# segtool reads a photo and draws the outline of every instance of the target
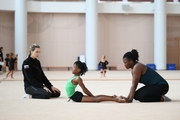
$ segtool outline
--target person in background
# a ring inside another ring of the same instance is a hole
[[[127,103],[129,103],[133,102],[133,99],[137,100],[141,102],[154,102],[167,101],[171,101],[171,99],[164,95],[168,92],[169,88],[168,82],[160,75],[158,73],[147,66],[139,62],[139,54],[136,49],[131,49],[133,50],[124,54],[123,59],[124,64],[127,69],[131,69],[132,77],[132,83],[128,97],[120,96],[120,98],[125,99]],[[136,91],[139,82],[145,85],[137,90]]]
[[[106,60],[106,56],[104,55],[102,55],[101,60],[98,65],[100,66],[100,71],[101,77],[100,75],[101,79],[104,75],[105,78],[106,76],[105,77],[107,70],[107,65],[110,63]]]
[[[3,47],[0,47],[0,62],[4,63],[2,62],[4,61],[3,54]],[[0,75],[3,71],[2,70],[2,66],[4,65],[0,65]]]
[[[40,46],[36,44],[33,44],[30,48],[30,50],[28,58],[24,60],[22,66],[22,70],[24,82],[24,88],[27,95],[23,96],[25,98],[29,98],[44,99],[48,99],[52,97],[59,97],[61,93],[61,92],[58,88],[54,87],[45,75],[42,69],[40,61],[39,62],[38,58],[40,54]]]
[[[16,61],[15,59],[14,68],[16,72],[18,69],[17,63],[18,59],[18,54],[16,54]]]
[[[9,71],[9,66],[10,54],[8,53],[7,52],[5,60],[6,68],[6,73],[10,72]]]
[[[6,74],[6,78],[3,79],[9,78],[8,77],[10,74],[11,78],[13,78],[14,68],[14,63],[16,59],[15,55],[13,54],[15,53],[10,53],[10,58],[8,63],[9,69],[8,73]]]

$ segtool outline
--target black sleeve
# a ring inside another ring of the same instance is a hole
[[[102,66],[101,65],[101,60],[98,65]]]
[[[1,54],[2,56],[1,57],[3,62],[4,60],[2,51]]]
[[[33,71],[32,66],[32,64],[27,61],[24,61],[22,68],[24,77],[24,81],[26,85],[26,81],[30,83],[32,86],[37,87],[43,88],[43,83],[41,83],[37,80],[36,79],[32,71]]]
[[[106,65],[109,64],[108,60],[107,62],[106,60]]]
[[[40,62],[39,61],[39,65],[41,69],[41,77],[43,81],[43,83],[44,83],[46,87],[51,88],[52,85],[45,75],[42,69]]]

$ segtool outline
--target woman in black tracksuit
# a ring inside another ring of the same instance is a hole
[[[60,91],[60,90],[52,85],[45,75],[41,67],[40,61],[37,58],[39,57],[40,51],[40,46],[35,44],[33,44],[30,48],[30,52],[29,57],[25,60],[24,61],[22,65],[22,70],[24,78],[24,82],[25,92],[30,95],[30,97],[34,98],[47,99],[51,98],[52,97],[59,97],[61,92]]]

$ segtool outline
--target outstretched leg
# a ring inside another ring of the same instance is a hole
[[[104,75],[102,76],[107,77],[105,76],[106,72],[106,69],[104,69],[103,72]]]
[[[91,97],[87,96],[83,96],[81,102],[97,102],[108,101],[112,101],[120,103],[124,103],[126,101],[123,99],[112,96],[104,95],[99,95],[97,96]]]
[[[112,101],[120,103],[124,103],[126,101],[124,99],[120,98],[115,95],[113,96],[103,95],[91,96],[93,97],[88,96],[84,96],[81,92],[77,91],[76,91],[73,96],[72,96],[69,98],[76,102],[97,102],[108,101]]]
[[[4,79],[8,78],[9,75],[11,75],[11,70],[10,69],[6,75],[6,77],[2,80],[6,80]]]
[[[14,71],[12,69],[10,76],[11,74],[11,78],[13,78],[13,73]]]
[[[100,72],[101,76],[100,75],[101,79],[103,75],[103,70],[102,68]]]

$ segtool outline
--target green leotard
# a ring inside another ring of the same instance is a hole
[[[75,88],[78,86],[73,84],[72,85],[72,80],[76,79],[74,78],[79,78],[81,76],[75,76],[71,78],[67,81],[67,82],[65,87],[67,96],[69,99],[75,92]]]

